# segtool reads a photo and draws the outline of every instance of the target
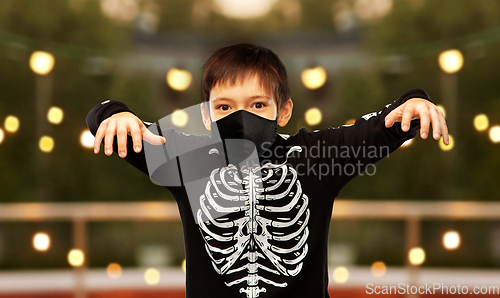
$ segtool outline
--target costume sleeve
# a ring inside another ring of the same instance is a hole
[[[413,138],[418,134],[420,127],[420,119],[411,120],[410,129],[405,133],[401,128],[401,122],[396,122],[389,128],[385,128],[385,117],[393,110],[411,98],[422,98],[432,102],[427,93],[418,87],[405,92],[393,102],[387,105],[380,111],[367,114],[359,118],[351,125],[343,125],[336,128],[332,127],[306,134],[307,143],[317,143],[319,154],[317,161],[319,163],[318,174],[333,191],[335,197],[342,187],[355,177],[398,148],[407,140]]]

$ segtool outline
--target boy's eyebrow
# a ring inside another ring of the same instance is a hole
[[[262,98],[271,99],[269,96],[263,95],[256,95],[246,98],[250,100]],[[223,97],[220,97],[216,98],[212,101],[216,101],[225,100],[232,101],[232,99]]]

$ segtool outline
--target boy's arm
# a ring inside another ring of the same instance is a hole
[[[143,138],[153,144],[160,144],[165,142],[164,138],[157,136],[150,132],[147,128],[153,124],[149,122],[141,121],[132,110],[122,102],[114,100],[107,100],[91,108],[85,120],[90,131],[96,138],[94,146],[94,153],[99,153],[100,144],[105,145],[105,154],[109,156],[114,152],[120,152],[119,156],[147,175],[149,175],[145,155],[143,149]],[[124,117],[117,117],[118,115]]]
[[[350,180],[398,148],[406,141],[416,136],[420,130],[422,138],[426,139],[429,132],[430,123],[432,123],[433,132],[439,134],[432,136],[437,140],[442,133],[444,143],[448,144],[448,133],[443,114],[433,103],[425,91],[419,88],[415,88],[405,92],[392,103],[385,106],[381,111],[368,114],[361,117],[352,125],[344,125],[337,128],[330,128],[319,131],[321,139],[325,141],[328,150],[334,148],[335,152],[326,158],[321,158],[320,163],[327,163],[331,168],[336,163],[335,173],[335,178],[328,182],[336,184],[338,191]]]

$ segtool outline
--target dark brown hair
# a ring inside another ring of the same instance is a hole
[[[290,95],[285,66],[276,54],[269,49],[264,47],[246,43],[242,43],[219,49],[208,59],[203,68],[202,85],[202,94],[203,102],[209,101],[211,89],[218,85],[225,86],[234,86],[237,82],[241,83],[247,78],[257,75],[261,88],[268,94],[272,95],[277,100],[278,114]]]

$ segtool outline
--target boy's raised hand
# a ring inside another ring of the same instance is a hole
[[[435,105],[427,100],[419,98],[412,98],[407,101],[390,112],[385,118],[385,127],[391,127],[396,122],[401,122],[401,127],[404,132],[408,131],[410,127],[410,121],[416,119],[420,119],[420,134],[422,139],[426,139],[429,133],[430,123],[432,123],[433,137],[435,140],[439,140],[440,136],[443,135],[443,142],[445,145],[449,145],[449,141],[448,130],[444,116],[441,110]]]
[[[131,112],[120,112],[113,115],[102,121],[95,135],[94,149],[94,153],[98,154],[102,140],[104,137],[105,147],[105,154],[109,156],[113,153],[113,141],[115,134],[117,137],[117,143],[119,155],[122,158],[126,157],[127,151],[127,134],[131,135],[134,147],[134,151],[138,153],[142,150],[142,139],[153,145],[160,145],[165,143],[165,138],[154,134],[150,131],[147,128],[141,120]]]

